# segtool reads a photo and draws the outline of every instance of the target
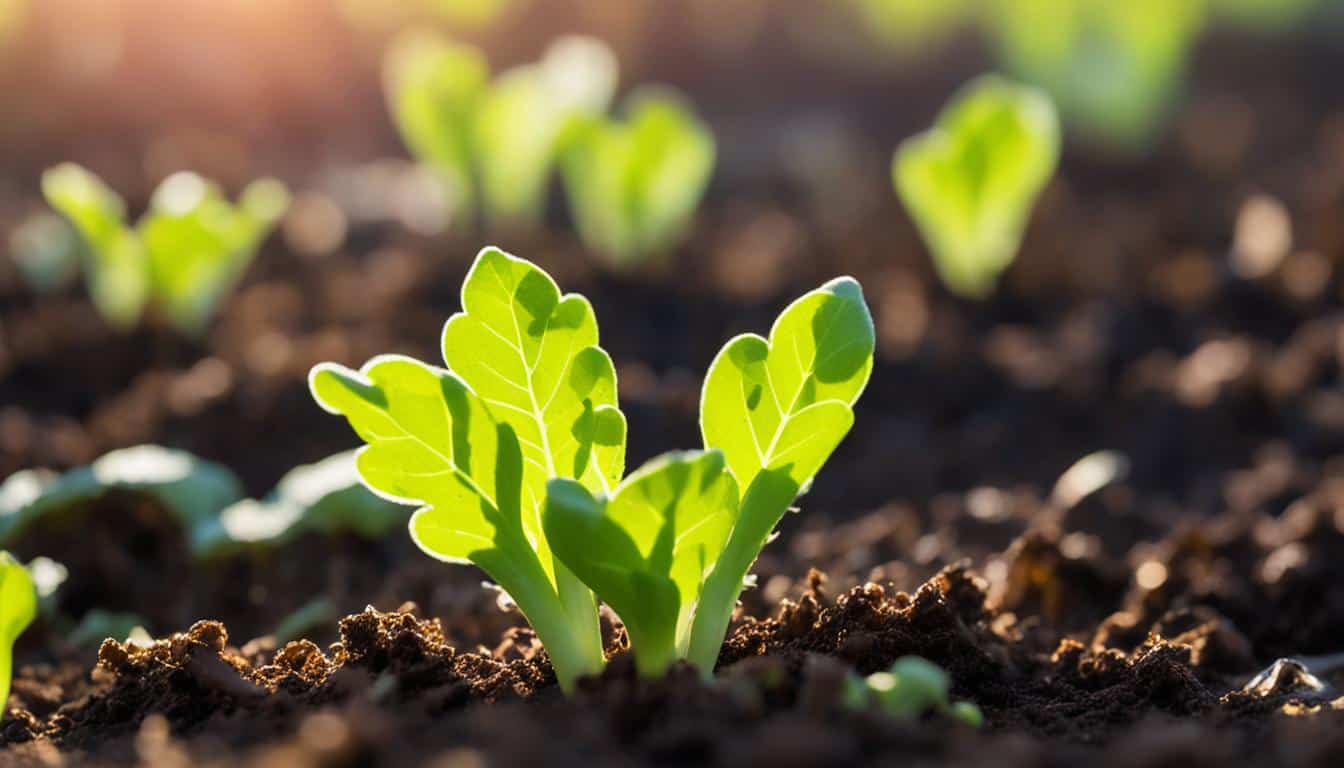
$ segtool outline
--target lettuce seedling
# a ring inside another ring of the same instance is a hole
[[[737,488],[720,451],[669,454],[652,461],[628,477],[606,498],[596,498],[578,482],[560,479],[549,482],[543,528],[557,556],[621,617],[630,638],[638,671],[645,676],[659,676],[675,659],[687,657],[691,627],[707,573],[721,554],[738,512]]]
[[[395,120],[410,152],[440,178],[455,212],[470,217],[479,208],[490,223],[536,224],[544,208],[546,186],[562,137],[571,122],[582,115],[599,115],[607,109],[615,89],[618,66],[614,55],[604,43],[590,37],[563,37],[553,43],[538,63],[516,67],[491,80],[488,63],[479,49],[415,31],[393,45],[385,69],[385,90]]]
[[[125,202],[89,171],[70,163],[47,170],[43,177],[43,191],[49,203],[70,220],[80,234],[86,247],[85,274],[92,298],[102,314],[113,326],[125,330],[135,326],[151,301],[177,330],[196,337],[203,333],[221,298],[231,291],[256,254],[261,243],[288,207],[289,195],[282,183],[265,178],[246,186],[236,206],[227,201],[216,186],[193,173],[181,172],[166,178],[153,195],[150,207],[134,229],[127,224]]]
[[[687,650],[687,660],[707,674],[713,671],[736,602],[746,582],[748,571],[797,496],[804,491],[854,423],[853,405],[864,390],[872,370],[875,341],[874,325],[858,281],[843,276],[793,301],[777,318],[767,338],[747,333],[730,340],[714,359],[704,381],[699,411],[705,448],[720,451],[742,494],[737,516],[722,553],[712,564],[700,596]]]
[[[1205,23],[1205,2],[1173,2],[1169,0],[1069,0],[998,0],[989,4],[991,35],[996,39],[1001,59],[1013,74],[1048,91],[1069,123],[1114,149],[1132,153],[1146,148],[1157,134],[1179,93],[1190,51]]]
[[[390,500],[423,506],[411,517],[410,536],[426,554],[446,562],[476,564],[507,592],[531,624],[548,651],[561,686],[570,691],[579,676],[598,672],[604,663],[595,599],[591,590],[554,557],[541,521],[548,480],[568,477],[594,492],[607,493],[619,481],[624,468],[625,420],[618,407],[614,365],[598,344],[597,324],[587,299],[575,294],[562,295],[551,277],[534,265],[490,247],[479,254],[462,287],[462,311],[448,321],[443,334],[443,357],[451,372],[400,356],[380,356],[355,371],[331,363],[317,366],[309,378],[315,399],[329,412],[343,415],[366,444],[357,457],[358,470],[367,486]]]
[[[33,622],[37,612],[37,592],[27,568],[7,552],[0,552],[0,719],[5,714],[12,676],[13,646],[18,636]]]
[[[950,679],[944,670],[923,658],[915,656],[905,656],[893,663],[889,670],[875,673],[863,678],[851,674],[846,680],[842,698],[847,709],[862,710],[875,706],[892,717],[902,720],[914,720],[929,712],[937,712],[976,728],[983,724],[983,715],[975,703],[963,701],[952,703],[949,697]]]
[[[992,290],[998,278],[1015,257],[1034,202],[1055,171],[1060,151],[1059,125],[1053,106],[1043,92],[1016,85],[996,76],[984,76],[970,83],[944,108],[933,129],[903,142],[896,152],[893,164],[893,179],[898,192],[933,255],[939,274],[949,289],[966,296],[982,297]]]
[[[580,234],[590,248],[617,267],[629,268],[667,254],[683,237],[708,184],[715,162],[715,140],[709,129],[680,98],[665,89],[647,90],[630,97],[627,122],[591,118],[579,121],[567,135],[561,164],[565,190]]]

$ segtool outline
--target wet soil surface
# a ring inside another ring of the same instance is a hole
[[[465,269],[483,240],[532,258],[592,301],[618,372],[631,435],[630,467],[667,449],[695,446],[699,378],[721,344],[739,331],[763,331],[788,299],[841,272],[861,278],[878,322],[879,360],[852,433],[761,560],[711,683],[683,669],[656,683],[636,680],[618,623],[606,618],[612,665],[570,699],[559,694],[544,653],[516,614],[502,611],[476,571],[430,562],[399,535],[382,542],[311,538],[206,564],[190,562],[170,516],[136,498],[108,497],[15,543],[20,557],[58,554],[71,571],[55,613],[73,620],[96,608],[139,613],[157,642],[151,647],[79,645],[64,624],[43,619],[20,640],[10,711],[0,727],[0,764],[295,766],[600,764],[709,765],[1338,765],[1344,762],[1344,679],[1332,656],[1344,651],[1344,102],[1335,80],[1344,56],[1331,40],[1273,42],[1224,35],[1200,47],[1191,94],[1171,136],[1146,160],[1104,163],[1075,147],[1038,208],[1020,258],[991,302],[965,303],[942,292],[886,178],[890,147],[928,122],[950,88],[983,68],[983,51],[956,43],[926,78],[812,62],[784,80],[667,50],[638,67],[690,90],[727,148],[719,176],[671,279],[602,272],[562,226],[537,233],[454,234],[429,240],[345,206],[368,158],[399,153],[371,79],[353,80],[351,102],[371,114],[359,139],[377,154],[338,154],[337,172],[298,170],[291,179],[347,211],[348,236],[338,248],[315,248],[300,221],[273,238],[204,341],[183,341],[153,324],[127,337],[106,328],[77,287],[39,300],[0,259],[0,478],[25,466],[76,467],[113,448],[154,441],[229,465],[258,496],[290,468],[353,446],[347,427],[314,407],[304,382],[311,364],[399,351],[431,361]],[[955,697],[977,702],[987,717],[980,732],[938,717],[912,724],[841,708],[837,688],[846,671],[873,672],[910,653],[948,669]],[[327,607],[292,643],[275,639],[276,627],[317,596]],[[6,229],[41,204],[7,186],[0,212]],[[3,159],[30,191],[46,156],[36,151]],[[1242,687],[1282,656],[1300,659],[1325,688],[1286,665],[1252,693]],[[752,59],[777,68],[781,53],[765,41]]]

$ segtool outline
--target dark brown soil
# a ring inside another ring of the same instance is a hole
[[[686,89],[717,131],[721,167],[695,229],[669,276],[611,276],[569,234],[562,205],[542,231],[416,236],[393,222],[355,217],[340,248],[314,255],[293,232],[273,238],[204,341],[181,340],[153,323],[126,337],[104,326],[77,285],[46,299],[28,294],[9,260],[0,258],[0,477],[29,466],[76,467],[113,448],[151,441],[192,451],[238,471],[251,494],[264,494],[287,469],[353,446],[348,428],[313,405],[304,381],[311,364],[397,351],[432,360],[467,264],[484,241],[532,258],[592,300],[619,374],[631,438],[629,466],[669,449],[696,446],[699,377],[721,344],[738,331],[763,330],[788,299],[841,272],[861,279],[878,322],[879,361],[851,434],[760,562],[712,683],[682,668],[657,683],[636,680],[620,627],[607,617],[612,665],[569,699],[559,694],[544,653],[516,614],[501,611],[475,571],[430,562],[401,535],[381,542],[311,538],[206,564],[191,562],[169,515],[140,499],[111,495],[18,541],[18,556],[53,555],[72,571],[52,613],[22,637],[10,711],[0,727],[0,765],[320,766],[652,765],[1287,766],[1344,764],[1344,623],[1344,90],[1344,47],[1324,33],[1285,40],[1218,34],[1199,47],[1187,106],[1152,157],[1111,162],[1075,145],[1038,208],[1021,255],[992,301],[964,303],[941,290],[886,177],[891,146],[927,123],[952,87],[985,68],[985,50],[961,39],[921,69],[897,63],[875,69],[801,55],[784,19],[808,13],[809,2],[794,0],[730,58],[689,49],[675,13],[634,36],[628,79],[669,81]],[[347,173],[401,149],[382,112],[371,50],[343,37],[294,72],[251,106],[259,131],[210,110],[210,87],[180,111],[162,109],[148,88],[116,111],[41,66],[41,35],[4,81],[30,106],[0,134],[0,230],[41,206],[34,193],[41,168],[65,158],[89,163],[142,206],[150,182],[136,163],[169,118],[182,162],[218,174],[278,173],[296,186],[341,203]],[[840,708],[837,688],[846,671],[873,672],[910,653],[947,668],[955,697],[977,702],[988,721],[979,733],[939,717],[912,724]],[[1257,278],[1233,270],[1242,206],[1255,194],[1283,203],[1294,243]],[[95,608],[138,613],[158,640],[154,648],[70,643],[69,623]],[[143,81],[163,40],[210,33],[189,13],[172,30],[146,27],[116,85]],[[1095,451],[1111,451],[1128,469],[1081,497],[1055,485],[1068,467]],[[1320,693],[1285,672],[1266,693],[1242,692],[1251,677],[1283,656],[1304,660],[1330,687]],[[331,614],[285,646],[272,636],[282,619],[320,596]],[[247,163],[186,140],[204,125],[249,136]],[[539,22],[506,46],[508,58],[530,57],[553,25]],[[796,157],[798,146],[829,146],[825,157]],[[282,51],[256,51],[261,67],[285,58]],[[50,112],[54,103],[83,103],[75,114]],[[56,35],[64,22],[47,17],[40,34]]]

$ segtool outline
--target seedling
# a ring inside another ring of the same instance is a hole
[[[998,278],[1015,257],[1034,202],[1055,171],[1060,151],[1059,123],[1049,98],[1037,90],[1013,84],[997,76],[986,76],[969,83],[942,112],[933,128],[900,144],[893,163],[893,178],[898,192],[935,259],[940,276],[951,291],[971,297],[983,297],[992,290]]]
[[[151,302],[182,334],[201,336],[221,299],[231,291],[257,253],[260,244],[289,206],[289,193],[277,180],[263,179],[246,186],[236,206],[226,200],[215,185],[193,173],[183,172],[167,177],[154,193],[149,209],[133,229],[127,223],[125,202],[93,174],[74,164],[64,164],[48,170],[43,177],[43,191],[49,203],[70,220],[82,237],[87,252],[83,267],[92,298],[108,322],[124,331],[133,327]]]
[[[345,416],[367,445],[356,459],[360,475],[372,490],[400,503],[422,505],[411,519],[411,537],[425,553],[447,562],[476,564],[501,586],[527,618],[549,652],[561,685],[571,691],[577,676],[598,672],[603,664],[594,592],[618,612],[629,630],[638,669],[651,677],[680,657],[711,673],[737,598],[750,567],[778,521],[853,424],[852,406],[872,370],[874,327],[857,283],[847,277],[832,282],[792,303],[776,322],[769,338],[738,336],[719,354],[707,377],[701,408],[707,450],[664,455],[623,480],[626,422],[618,408],[614,367],[598,343],[597,324],[586,298],[561,291],[536,265],[486,247],[470,270],[462,290],[463,311],[449,320],[442,337],[446,371],[400,356],[377,356],[357,372],[331,363],[317,366],[310,377],[314,397],[327,411]]]
[[[11,545],[42,519],[85,508],[97,498],[112,493],[134,495],[157,505],[175,518],[195,558],[210,559],[243,549],[275,546],[308,532],[325,535],[349,532],[375,540],[405,521],[404,508],[379,499],[360,484],[352,452],[335,455],[315,464],[298,467],[286,474],[275,489],[263,500],[244,499],[242,484],[227,468],[192,455],[154,445],[141,445],[108,453],[91,464],[59,475],[43,470],[26,470],[13,474],[0,485],[0,547]]]
[[[664,256],[682,240],[710,179],[715,160],[714,136],[677,95],[662,89],[640,92],[630,97],[627,122],[591,118],[579,122],[568,136],[562,162],[562,173],[570,207],[580,234],[588,246],[617,267],[629,268]]]
[[[843,703],[847,709],[862,710],[874,707],[899,720],[915,720],[930,712],[937,712],[977,728],[983,724],[983,714],[974,703],[966,701],[951,703],[949,697],[950,682],[944,670],[920,657],[906,656],[897,660],[888,671],[878,672],[863,678],[850,674],[843,692]]]
[[[490,223],[536,224],[543,212],[546,186],[565,130],[578,116],[605,112],[610,102],[618,76],[616,58],[602,42],[582,36],[557,39],[538,63],[511,69],[492,81],[485,55],[475,48],[418,32],[403,37],[392,48],[385,67],[385,90],[393,116],[412,155],[436,173],[455,212],[469,219],[479,208]]]
[[[974,7],[968,0],[941,0],[935,3],[924,0],[852,0],[868,30],[899,53],[906,55],[922,53],[935,47],[946,40],[973,15]]]
[[[356,459],[360,474],[369,488],[391,500],[423,506],[410,519],[411,537],[424,552],[443,561],[478,565],[512,597],[548,650],[559,681],[569,691],[578,677],[601,670],[604,660],[595,601],[591,590],[554,558],[540,519],[548,480],[569,477],[596,492],[606,492],[618,483],[624,467],[625,422],[617,404],[615,370],[600,346],[592,307],[581,295],[562,295],[550,277],[536,266],[489,247],[473,264],[462,289],[462,312],[450,319],[443,333],[443,357],[451,372],[398,356],[377,356],[357,372],[330,363],[317,366],[310,377],[313,395],[328,412],[343,414],[367,445]]]
[[[1065,3],[1052,0],[1000,0],[992,5],[992,28],[1001,56],[1011,73],[1048,90],[1067,120],[1084,133],[1119,151],[1131,153],[1148,147],[1165,120],[1181,88],[1189,53],[1205,22],[1205,2],[1173,2],[1169,0],[1074,0]]]
[[[34,620],[37,610],[37,592],[28,570],[8,552],[0,552],[0,719],[6,713],[11,680],[13,645],[18,637]]]

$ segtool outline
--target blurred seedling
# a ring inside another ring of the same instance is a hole
[[[856,711],[876,709],[900,720],[916,720],[930,713],[938,713],[976,728],[983,724],[983,714],[974,703],[965,701],[951,702],[949,696],[950,682],[945,670],[920,657],[908,656],[899,659],[886,671],[874,673],[865,678],[852,674],[847,678],[842,696],[843,707]]]
[[[1067,122],[1089,137],[1125,154],[1145,150],[1158,134],[1180,93],[1190,52],[1205,24],[1205,3],[1167,0],[994,0],[986,4],[989,33],[995,39],[1003,65],[1015,76],[1045,89],[1052,96]],[[1239,0],[1254,5],[1257,0]]]
[[[1060,152],[1060,130],[1054,109],[1046,94],[992,75],[976,79],[963,88],[942,111],[933,128],[902,143],[894,155],[893,178],[898,193],[933,256],[940,276],[949,289],[967,297],[984,297],[993,290],[1000,274],[1010,265],[1017,253],[1034,203],[1056,169]]]
[[[715,163],[715,142],[713,134],[679,95],[665,88],[647,88],[629,97],[625,122],[593,116],[577,122],[566,141],[561,169],[569,205],[579,232],[588,247],[617,268],[635,268],[651,262],[659,263],[684,237],[708,185]]]
[[[563,138],[573,120],[606,112],[616,87],[618,64],[608,46],[593,38],[573,36],[557,39],[538,62],[509,69],[491,80],[485,55],[474,47],[417,30],[398,39],[386,55],[383,89],[403,140],[416,160],[436,173],[455,219],[468,222],[479,215],[490,225],[535,225],[544,214],[546,190]]]
[[[0,719],[5,715],[12,676],[13,648],[15,641],[36,617],[38,597],[36,588],[27,568],[7,552],[0,552]]]
[[[232,291],[255,256],[263,240],[286,211],[290,197],[285,187],[274,179],[261,179],[246,186],[236,204],[228,202],[216,185],[191,172],[180,172],[167,177],[154,192],[149,207],[134,228],[128,224],[126,205],[122,198],[86,169],[69,163],[48,169],[41,183],[48,203],[69,220],[82,239],[84,250],[82,261],[85,280],[95,305],[110,324],[125,332],[138,324],[147,308],[152,307],[182,334],[197,338],[204,333],[221,300]]]
[[[20,540],[32,527],[88,510],[94,501],[109,494],[124,494],[152,502],[171,515],[181,529],[194,557],[211,560],[236,551],[278,546],[305,533],[329,536],[348,533],[370,539],[379,539],[406,523],[402,509],[369,493],[358,481],[353,452],[340,453],[317,463],[292,469],[264,500],[245,499],[241,482],[226,468],[187,453],[152,445],[143,445],[111,452],[87,466],[60,475],[38,469],[17,472],[0,485],[0,546],[9,546]]]
[[[392,354],[373,358],[358,371],[328,363],[315,367],[310,380],[314,397],[326,411],[344,416],[365,443],[356,462],[364,482],[384,498],[420,507],[411,519],[411,537],[425,553],[444,562],[478,565],[522,611],[546,648],[561,686],[571,692],[580,676],[598,673],[605,663],[594,593],[617,611],[628,630],[640,674],[656,677],[678,658],[712,674],[734,608],[750,567],[782,517],[853,424],[852,406],[871,374],[875,330],[860,288],[852,278],[837,279],[795,301],[778,318],[768,338],[745,333],[721,350],[706,378],[701,413],[705,450],[671,453],[654,459],[624,479],[626,424],[618,403],[614,365],[598,342],[598,326],[590,303],[578,294],[563,294],[546,271],[492,247],[481,250],[462,287],[462,311],[448,321],[441,340],[446,369]]]

